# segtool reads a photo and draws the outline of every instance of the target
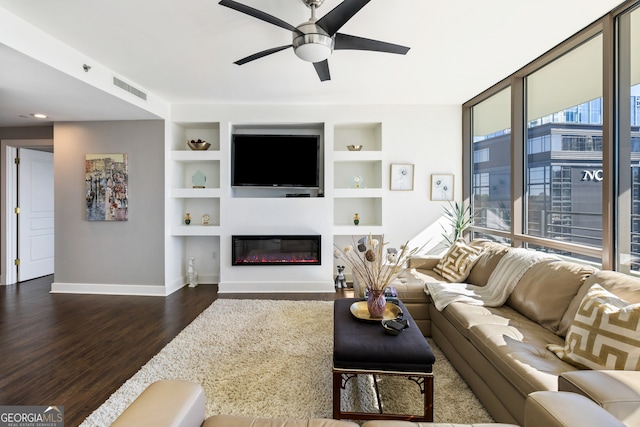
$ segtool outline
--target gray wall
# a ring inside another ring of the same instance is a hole
[[[115,122],[97,122],[55,123],[54,128],[55,222],[55,282],[73,284],[107,284],[164,285],[164,121],[119,121]],[[85,217],[85,155],[100,154],[127,153],[129,170],[129,221],[87,221]]]

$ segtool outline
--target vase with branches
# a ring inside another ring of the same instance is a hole
[[[408,248],[407,244],[401,246],[399,250],[392,248],[385,248],[384,235],[378,239],[370,235],[362,237],[358,240],[353,239],[353,244],[343,248],[335,245],[334,257],[342,261],[351,269],[353,274],[366,286],[368,297],[368,307],[372,317],[382,317],[386,304],[384,293],[385,288],[404,270],[404,266],[410,257],[417,253],[420,248]]]

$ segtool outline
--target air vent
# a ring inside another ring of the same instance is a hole
[[[114,85],[119,87],[132,94],[146,101],[147,99],[147,94],[142,91],[117,78],[118,77],[113,77],[113,81]]]

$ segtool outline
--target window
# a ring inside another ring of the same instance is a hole
[[[619,16],[616,20],[616,44],[619,50],[616,74],[617,82],[616,104],[618,111],[618,124],[619,132],[616,136],[620,171],[617,190],[618,233],[616,237],[619,249],[616,265],[617,269],[627,273],[640,274],[640,51],[640,9],[636,8]]]
[[[473,107],[472,112],[473,131],[472,194],[472,204],[477,226],[498,230],[509,230],[511,219],[511,188],[510,184],[511,164],[511,152],[510,105],[511,91],[509,87],[496,94]]]
[[[640,276],[640,0],[628,0],[602,18],[463,105],[463,135],[467,135],[467,150],[463,150],[469,183],[465,196],[472,200],[477,216],[471,230],[475,236],[511,241],[514,245],[528,247],[590,262],[595,266]],[[485,126],[498,118],[511,121],[509,125]],[[512,159],[510,163],[500,161],[499,146]],[[504,182],[509,194],[497,192],[497,182]],[[474,153],[489,148],[488,161],[478,162],[484,155]],[[486,213],[496,211],[505,213],[499,220],[495,220]],[[506,92],[510,94],[502,99],[509,104],[493,102]],[[602,61],[613,57],[615,61]]]
[[[600,110],[602,93],[602,35],[597,35],[541,68],[525,77],[525,93],[527,110],[525,138],[528,148],[534,142],[557,133],[561,135],[561,151],[528,151],[524,159],[525,169],[525,218],[523,234],[556,241],[602,248],[602,180],[583,180],[584,173],[594,174],[602,170],[602,115]],[[548,248],[548,252],[557,252],[578,257],[581,255]]]

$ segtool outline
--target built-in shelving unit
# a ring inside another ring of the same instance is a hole
[[[383,198],[386,191],[384,184],[385,173],[381,122],[341,123],[265,123],[249,124],[221,122],[217,123],[176,123],[175,142],[170,153],[171,184],[169,189],[172,208],[168,210],[171,236],[175,237],[179,248],[176,252],[184,266],[191,255],[214,271],[206,271],[213,277],[218,276],[220,292],[242,292],[250,289],[297,290],[300,283],[305,283],[303,289],[326,289],[333,277],[335,263],[331,262],[332,246],[346,244],[359,235],[382,235],[384,222]],[[236,132],[282,133],[286,131],[302,134],[321,134],[321,147],[320,188],[306,198],[286,197],[291,190],[264,188],[230,188],[230,135]],[[230,240],[233,234],[304,234],[315,233],[323,236],[323,266],[294,266],[281,271],[282,267],[232,267]],[[208,151],[193,151],[186,146],[186,139],[202,139],[212,144]],[[203,188],[193,188],[192,177],[198,170],[207,177]],[[211,216],[210,225],[201,225],[201,217],[206,213]],[[362,145],[361,151],[349,151],[347,145]],[[192,224],[184,225],[184,215],[189,212]],[[358,212],[360,223],[354,226],[354,216]],[[211,262],[212,255],[219,254],[217,261]]]
[[[196,257],[196,267],[199,271],[201,283],[216,283],[219,278],[219,268],[210,261],[220,253],[221,216],[221,169],[222,155],[220,141],[220,123],[211,123],[195,123],[177,124],[179,129],[170,154],[172,177],[170,196],[173,203],[169,219],[171,235],[182,239],[183,257],[182,263],[186,265],[188,258],[192,256]],[[187,144],[187,140],[203,140],[212,144],[207,150],[192,150]],[[193,181],[193,176],[199,171],[205,178],[203,188],[199,188]],[[191,221],[189,225],[185,224],[185,214],[190,213]],[[209,216],[208,224],[203,224],[205,214]]]
[[[171,197],[175,199],[182,213],[179,219],[175,217],[171,229],[172,235],[179,236],[204,236],[219,235],[220,217],[220,163],[221,159],[219,129],[219,123],[193,124],[185,128],[185,141],[175,144],[182,149],[171,150],[171,159],[175,164],[176,177],[175,184],[171,191]],[[205,140],[211,144],[208,150],[191,150],[187,144],[187,140],[197,140],[199,139]],[[204,188],[195,188],[192,178],[198,171],[205,177]],[[184,222],[184,216],[188,212],[191,217],[191,222],[188,226]],[[203,225],[203,217],[206,214],[210,216],[209,224]]]
[[[382,123],[351,123],[349,124],[335,124],[334,129],[334,151],[333,155],[334,181],[333,195],[334,199],[334,234],[356,234],[372,232],[379,232],[382,225],[382,196],[383,192],[382,177]],[[349,151],[348,145],[362,146],[361,151]],[[360,218],[359,226],[355,226],[353,220],[357,212]]]
[[[354,244],[354,239],[364,235],[378,235],[383,233],[383,180],[382,123],[350,123],[348,124],[335,124],[334,129],[333,176],[334,180],[333,191],[334,208],[333,217],[333,244],[341,248]],[[349,151],[348,145],[362,145],[361,151]],[[352,271],[345,271],[348,281],[352,281]],[[354,225],[354,217],[357,212],[359,219],[359,225]],[[334,271],[339,261],[334,259]]]

